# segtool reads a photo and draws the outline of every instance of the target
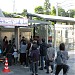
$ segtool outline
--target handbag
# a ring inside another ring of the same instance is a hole
[[[63,60],[61,52],[56,58],[55,61],[56,64],[63,64],[64,63]]]

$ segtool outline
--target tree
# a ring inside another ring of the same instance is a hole
[[[44,5],[44,13],[48,15],[50,14],[50,5],[49,0],[45,0]]]
[[[12,13],[5,12],[3,11],[4,16],[7,17],[14,17],[12,14]]]
[[[52,6],[51,11],[51,15],[55,15],[54,16],[56,15],[56,10],[54,6]]]
[[[23,12],[20,14],[25,17],[27,14],[27,9],[23,9]]]
[[[74,18],[75,14],[75,9],[71,9],[67,11],[67,12],[68,15],[66,16]]]
[[[39,6],[34,9],[35,11],[35,13],[42,14],[44,14],[44,11],[42,6]]]
[[[11,13],[5,12],[3,11],[4,16],[6,17],[17,18],[21,18],[20,14],[19,16],[18,13]]]
[[[58,10],[58,16],[66,16],[66,14],[65,10],[61,7],[59,7]]]
[[[44,14],[44,10],[42,6],[39,6],[34,9],[35,13],[42,14]],[[36,34],[36,35],[40,35],[41,30],[41,26],[37,26],[36,28],[35,26]],[[38,20],[43,20],[40,18],[34,17],[36,18],[33,19]],[[42,33],[41,32],[41,34],[42,34]]]
[[[39,6],[34,9],[35,13],[42,14],[44,14],[44,10],[42,6]],[[40,18],[35,17],[34,19],[39,20],[43,20]]]

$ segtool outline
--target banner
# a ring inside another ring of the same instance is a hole
[[[0,17],[0,26],[28,26],[28,19],[26,18],[8,18]]]

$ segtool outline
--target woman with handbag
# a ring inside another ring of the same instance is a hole
[[[56,60],[57,67],[56,65],[56,70],[55,75],[58,75],[61,70],[63,69],[63,75],[67,75],[68,69],[69,71],[69,66],[67,64],[68,57],[68,53],[65,49],[65,45],[66,44],[62,43],[59,45],[59,51],[57,52],[57,56],[55,62]]]

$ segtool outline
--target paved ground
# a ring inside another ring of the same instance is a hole
[[[17,65],[9,66],[9,67],[11,71],[12,72],[7,73],[3,73],[2,70],[4,68],[3,64],[0,64],[0,75],[31,75],[31,71],[30,73],[29,68],[24,67],[26,68],[22,67],[24,66]],[[75,75],[75,51],[69,51],[69,55],[70,57],[68,61],[69,67],[70,65],[70,71],[69,69],[68,75]],[[44,73],[47,71],[45,70],[41,71],[40,69],[39,71],[39,75],[55,75],[53,74],[48,74]],[[59,75],[63,75],[62,72],[62,70]]]

